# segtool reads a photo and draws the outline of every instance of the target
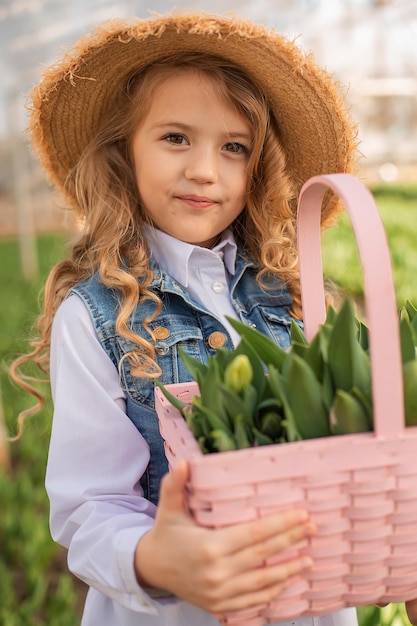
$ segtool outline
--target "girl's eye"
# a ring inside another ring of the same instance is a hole
[[[179,133],[169,133],[162,138],[166,140],[170,143],[176,145],[185,145],[187,142],[185,136]]]
[[[236,154],[248,154],[249,150],[246,146],[238,142],[230,142],[225,145],[225,150]]]

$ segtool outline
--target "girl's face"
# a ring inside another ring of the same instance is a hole
[[[142,204],[156,227],[179,240],[205,247],[212,247],[220,233],[232,223],[245,207],[247,182],[247,169],[252,140],[250,125],[246,118],[236,111],[232,104],[217,94],[211,79],[192,70],[175,73],[158,86],[153,96],[149,111],[136,130],[133,138],[132,149],[136,179]]]

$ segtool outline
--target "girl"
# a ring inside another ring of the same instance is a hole
[[[69,569],[90,586],[82,622],[83,626],[215,625],[217,612],[249,608],[274,598],[312,563],[306,558],[260,568],[262,561],[315,532],[304,511],[291,511],[222,530],[199,528],[184,508],[183,497],[188,474],[185,462],[169,475],[154,407],[154,377],[166,384],[191,379],[178,356],[178,347],[204,361],[220,346],[232,347],[239,339],[224,317],[231,316],[254,326],[287,348],[291,318],[301,318],[295,231],[295,202],[301,185],[314,174],[352,171],[356,135],[330,79],[291,43],[259,26],[235,19],[202,15],[172,15],[127,23],[111,22],[79,42],[73,51],[46,72],[40,85],[32,92],[31,134],[43,167],[79,217],[81,231],[70,258],[54,267],[46,284],[44,310],[32,353],[15,362],[14,377],[29,388],[18,368],[31,359],[43,370],[50,361],[54,414],[46,481],[51,504],[51,531],[55,540],[68,548]],[[357,622],[354,608],[318,618],[303,617],[281,625],[354,626]],[[328,196],[322,222],[328,224],[337,211],[334,199]]]

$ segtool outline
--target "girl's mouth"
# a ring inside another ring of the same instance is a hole
[[[218,203],[217,201],[207,197],[191,195],[185,196],[178,196],[177,199],[184,203],[193,208],[201,209],[208,208]]]

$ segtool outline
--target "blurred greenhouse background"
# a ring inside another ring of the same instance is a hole
[[[70,0],[0,0],[0,296],[0,361],[4,364],[0,371],[0,626],[77,626],[86,589],[66,572],[65,553],[50,541],[48,526],[48,505],[43,483],[51,416],[50,402],[28,425],[21,441],[7,445],[2,431],[15,434],[17,413],[28,406],[28,399],[10,382],[5,364],[27,348],[27,341],[38,312],[38,293],[51,266],[66,255],[66,245],[76,227],[57,195],[50,189],[29,149],[24,132],[26,124],[25,96],[37,80],[42,67],[53,62],[67,46],[97,23],[113,17],[147,16],[152,12],[165,12],[174,8],[221,13],[231,12],[271,26],[296,41],[341,82],[345,99],[359,124],[361,159],[359,177],[371,188],[386,228],[391,251],[399,305],[411,297],[417,305],[417,0],[188,0]],[[360,301],[362,297],[361,274],[352,233],[345,218],[323,240],[325,271],[347,292]],[[364,607],[359,612],[361,626],[400,626],[408,624],[403,608],[394,604],[386,608]]]
[[[55,208],[58,200],[50,192],[29,150],[23,133],[26,122],[25,97],[37,80],[42,67],[54,61],[62,50],[95,24],[105,19],[135,15],[146,18],[151,12],[164,12],[173,8],[203,10],[222,13],[231,11],[269,25],[298,42],[306,50],[311,52],[341,82],[346,100],[359,124],[362,158],[362,175],[366,181],[397,182],[417,179],[417,3],[413,0],[212,0],[185,0],[174,2],[167,0],[91,0],[87,3],[82,0],[21,0],[1,1],[0,7],[0,235],[19,234],[22,239],[24,272],[34,272],[35,254],[31,231],[66,229],[71,226],[71,215]]]

